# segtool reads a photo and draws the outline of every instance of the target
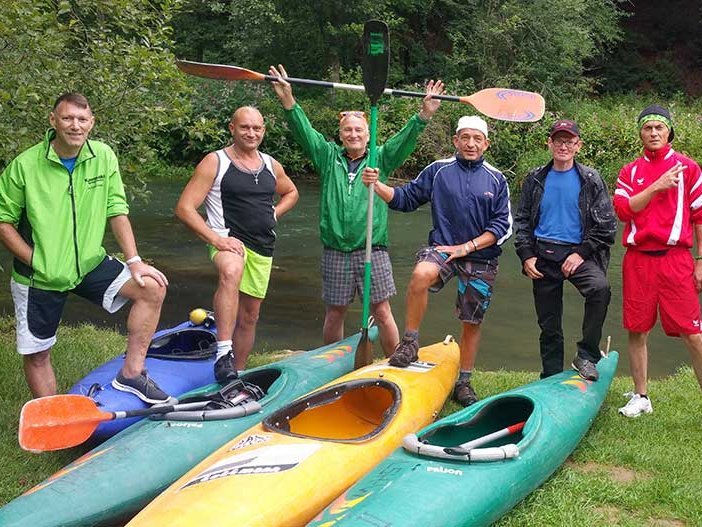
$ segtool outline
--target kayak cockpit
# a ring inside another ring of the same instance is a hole
[[[462,419],[466,412],[459,413],[456,419],[450,422],[430,427],[423,433],[418,436],[413,434],[406,436],[403,441],[403,446],[407,451],[426,456],[469,461],[495,461],[519,456],[518,444],[524,436],[523,431],[526,422],[534,412],[534,403],[530,398],[519,396],[508,396],[497,398],[485,405],[476,413]]]
[[[370,439],[379,434],[392,420],[400,407],[401,391],[395,383],[382,380],[357,380],[335,385],[309,395],[290,404],[269,416],[262,422],[265,428],[282,434],[329,441],[358,442]]]
[[[202,328],[194,327],[192,328],[184,328],[161,336],[153,339],[147,351],[147,357],[156,358],[165,358],[171,360],[200,360],[214,355],[216,350],[213,345],[216,341],[216,337],[212,331]]]

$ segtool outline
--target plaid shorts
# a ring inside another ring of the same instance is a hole
[[[455,314],[460,321],[479,325],[483,320],[490,303],[494,284],[498,270],[497,260],[481,261],[472,261],[464,258],[446,262],[448,255],[437,251],[432,247],[426,247],[416,253],[416,262],[429,262],[435,264],[439,267],[439,276],[437,280],[430,288],[430,292],[439,292],[454,276],[458,276],[458,287]]]
[[[362,299],[363,289],[365,250],[361,249],[348,253],[324,247],[321,260],[322,289],[322,298],[326,305],[346,306],[352,303],[357,292]],[[386,300],[397,293],[393,279],[392,266],[388,252],[385,247],[373,247],[371,255],[371,304],[376,304]]]

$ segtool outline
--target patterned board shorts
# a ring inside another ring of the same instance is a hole
[[[343,306],[351,304],[354,300],[356,293],[362,298],[363,289],[365,250],[362,249],[347,253],[324,247],[321,260],[322,288],[322,298],[325,304]],[[396,293],[390,258],[386,248],[382,247],[374,247],[371,254],[371,303],[376,304],[388,299]]]
[[[490,304],[494,284],[498,270],[497,260],[483,261],[472,261],[464,258],[446,262],[448,255],[437,251],[432,247],[426,247],[416,252],[416,261],[433,263],[439,267],[439,275],[437,281],[431,286],[430,291],[438,293],[454,276],[458,276],[458,287],[455,314],[460,321],[475,324],[481,323]]]

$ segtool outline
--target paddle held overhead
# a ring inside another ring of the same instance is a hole
[[[505,88],[487,88],[467,96],[433,95],[434,98],[471,105],[479,112],[493,119],[517,122],[531,122],[538,121],[543,116],[545,109],[545,100],[539,93]],[[235,66],[204,63],[181,60],[176,60],[177,67],[185,73],[196,76],[214,79],[234,81],[246,80],[276,82],[276,77]],[[365,86],[298,78],[286,77],[287,82],[295,84],[356,91],[365,91]],[[427,93],[402,90],[385,89],[381,92],[385,95],[424,98]]]

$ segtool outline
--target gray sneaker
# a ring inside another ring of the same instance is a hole
[[[128,392],[133,394],[143,401],[150,404],[155,404],[166,403],[172,398],[160,388],[153,379],[149,377],[146,370],[142,370],[141,374],[134,378],[130,378],[124,377],[121,370],[112,382],[112,386],[116,389],[124,392]]]
[[[477,402],[479,399],[472,386],[470,380],[458,381],[454,388],[453,397],[460,405],[467,407]]]
[[[589,360],[576,355],[572,363],[572,368],[577,371],[580,376],[584,379],[592,381],[597,381],[599,378],[599,374],[596,368],[596,364]]]
[[[418,340],[404,337],[397,346],[395,350],[389,359],[389,365],[402,368],[408,367],[411,362],[418,360],[418,351],[419,345]]]

